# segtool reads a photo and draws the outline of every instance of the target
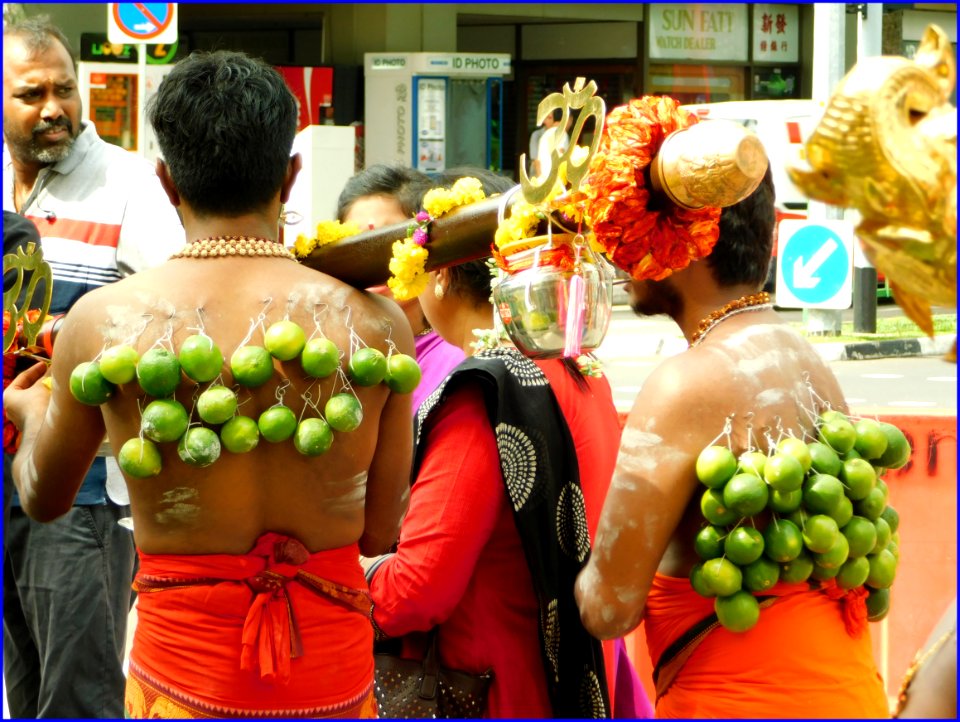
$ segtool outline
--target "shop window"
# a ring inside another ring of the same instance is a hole
[[[753,80],[752,99],[787,99],[800,97],[800,73],[799,68],[767,68],[755,67],[753,71]]]
[[[740,66],[675,65],[651,64],[649,68],[649,78],[648,93],[654,95],[664,95],[672,97],[682,104],[730,101],[746,99],[744,78],[746,70]]]

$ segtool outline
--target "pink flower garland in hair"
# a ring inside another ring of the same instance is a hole
[[[685,209],[662,198],[651,198],[646,171],[666,138],[673,131],[688,127],[699,121],[695,115],[679,108],[676,100],[666,97],[646,96],[614,109],[608,114],[599,148],[591,163],[589,173],[581,189],[586,200],[585,218],[603,252],[617,265],[637,280],[660,280],[710,253],[719,235],[720,208]]]

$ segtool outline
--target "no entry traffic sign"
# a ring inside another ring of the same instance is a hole
[[[131,3],[111,3],[107,4],[108,18],[108,38],[111,43],[172,43],[177,41],[176,3],[133,2]]]
[[[779,242],[776,301],[778,306],[790,308],[848,309],[852,301],[852,257],[854,233],[852,224],[846,221],[827,221],[783,220],[778,227]]]

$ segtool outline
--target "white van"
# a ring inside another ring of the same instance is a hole
[[[740,122],[758,135],[767,153],[775,186],[777,223],[784,219],[806,218],[808,200],[791,181],[786,172],[787,165],[799,161],[804,143],[813,131],[825,111],[825,103],[812,100],[787,99],[781,100],[734,101],[686,105],[681,107],[697,114],[702,120],[718,118]],[[767,284],[768,290],[772,289],[775,276],[777,247],[775,241],[770,273]]]

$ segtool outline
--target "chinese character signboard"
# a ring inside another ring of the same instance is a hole
[[[755,4],[753,8],[753,37],[752,60],[764,62],[799,62],[799,11],[796,5]]]
[[[649,58],[654,59],[708,60],[715,61],[747,61],[747,6],[731,4],[707,4],[651,4],[648,8],[649,46]]]

